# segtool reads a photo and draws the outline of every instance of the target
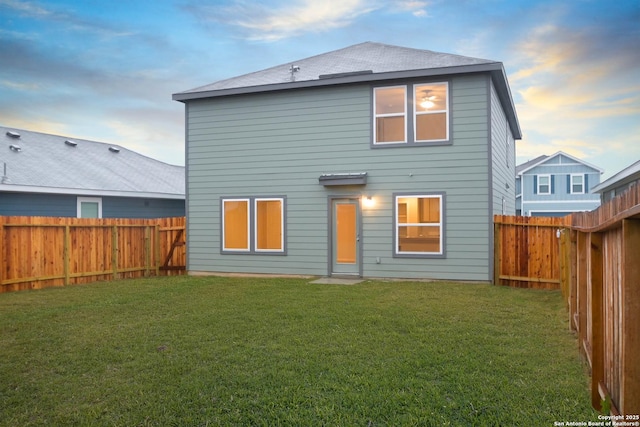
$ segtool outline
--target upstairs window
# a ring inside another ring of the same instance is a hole
[[[584,194],[585,190],[584,186],[585,176],[582,174],[572,174],[570,177],[570,194]]]
[[[414,85],[414,105],[415,111],[414,128],[415,142],[444,141],[448,139],[448,83],[433,83],[435,84]]]
[[[374,88],[375,108],[374,112],[375,118],[374,139],[376,144],[383,143],[404,143],[407,141],[406,136],[406,130],[407,124],[406,111],[407,103],[405,86],[395,86],[397,87]]]
[[[398,86],[378,87],[373,89],[373,113],[374,117],[373,146],[404,146],[438,144],[449,143],[449,85],[446,81],[436,83],[422,83],[409,86]]]
[[[550,175],[537,175],[537,184],[534,184],[534,193],[538,194],[545,195],[551,194],[551,185],[552,181]]]

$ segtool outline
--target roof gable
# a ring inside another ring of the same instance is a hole
[[[561,151],[559,151],[550,156],[542,155],[532,160],[516,166],[516,174],[521,175],[541,165],[550,164],[561,165],[565,164],[569,165],[578,163],[588,167],[602,174],[603,173],[603,169]],[[569,159],[572,163],[566,163],[565,159]]]
[[[121,196],[157,198],[184,198],[185,190],[185,167],[170,165],[142,155],[121,146],[36,132],[0,127],[0,165],[3,174],[0,186],[0,191],[44,192],[51,193],[117,195]]]

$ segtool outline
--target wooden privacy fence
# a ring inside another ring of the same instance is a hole
[[[591,370],[591,397],[593,407],[602,411],[604,401],[613,415],[640,415],[640,186],[636,186],[592,212],[578,213],[562,218],[532,218],[495,216],[494,284],[549,289],[560,289],[569,312],[571,328],[577,333],[582,352]]]
[[[572,272],[570,282],[563,289],[563,297],[568,304],[572,328],[577,332],[581,349],[591,369],[591,385],[592,405],[600,411],[603,400],[609,403],[612,414],[640,415],[640,186],[636,186],[592,212],[573,214],[571,242],[573,249],[570,258]]]
[[[185,217],[153,219],[89,219],[42,217],[0,217],[0,292],[88,283],[94,281],[162,275],[183,274],[185,267],[185,252],[184,239]]]
[[[549,217],[530,217],[495,215],[494,220],[494,284],[516,287],[544,289],[559,289],[561,284],[561,277],[564,272],[561,266],[560,257],[565,253],[561,251],[561,242],[567,228],[571,224],[570,217],[557,218]]]

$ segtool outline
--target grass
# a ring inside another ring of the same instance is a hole
[[[473,284],[368,281],[355,286],[313,285],[302,279],[272,279],[175,277],[98,283],[82,286],[0,294],[0,426],[57,425],[159,426],[252,425],[259,426],[290,425],[373,426],[429,425],[478,426],[552,426],[554,422],[596,420],[597,415],[590,407],[587,373],[579,357],[575,338],[569,331],[559,292],[524,290]]]

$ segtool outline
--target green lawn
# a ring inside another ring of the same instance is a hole
[[[553,426],[553,422],[597,420],[597,414],[590,408],[588,377],[577,350],[576,338],[568,331],[567,315],[558,292],[522,290],[485,285],[436,282],[394,282],[368,281],[352,286],[311,284],[305,279],[279,279],[174,277],[100,283],[47,290],[0,294],[0,426],[53,425],[157,426],[280,425],[375,426],[431,425],[480,426]]]

